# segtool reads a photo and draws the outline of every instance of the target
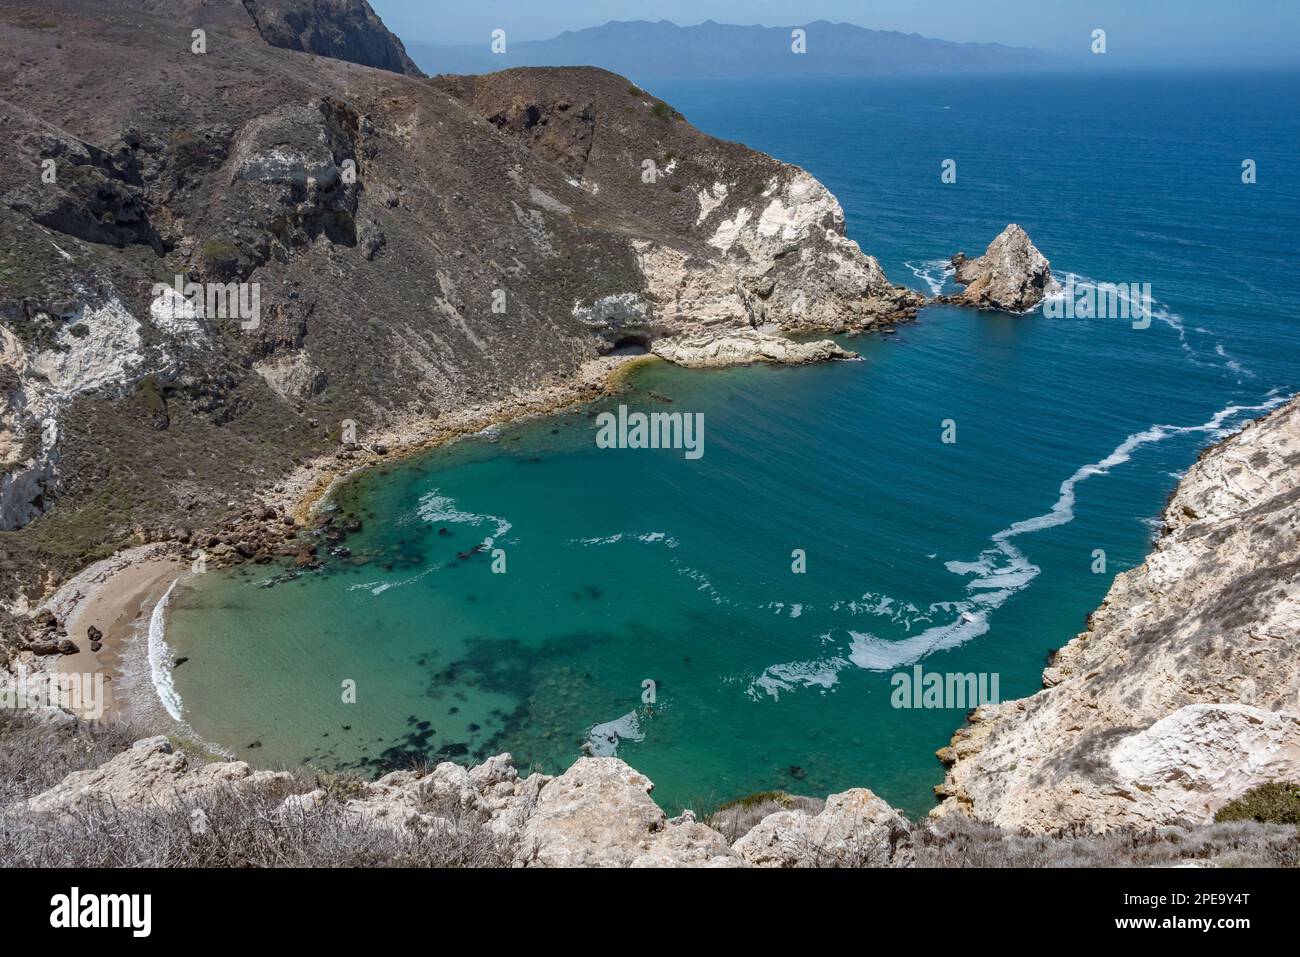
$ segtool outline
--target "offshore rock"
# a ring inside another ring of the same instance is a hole
[[[1021,226],[1010,224],[991,242],[982,256],[971,260],[959,251],[952,259],[956,281],[966,287],[963,292],[946,300],[954,303],[1015,313],[1023,313],[1033,309],[1045,298],[1059,292],[1060,286],[1052,277],[1049,262],[1033,244]]]

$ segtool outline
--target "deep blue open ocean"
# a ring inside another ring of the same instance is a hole
[[[965,718],[963,709],[896,709],[890,675],[911,669],[996,675],[1003,699],[1036,692],[1046,654],[1078,633],[1117,573],[1143,561],[1164,501],[1202,447],[1300,388],[1300,179],[1300,78],[1295,75],[1166,75],[1011,79],[644,82],[700,128],[808,168],[841,199],[850,234],[894,279],[929,293],[944,287],[946,259],[959,249],[975,255],[1010,221],[1023,225],[1061,279],[1151,284],[1155,316],[1146,330],[1117,319],[1048,319],[933,306],[895,334],[843,339],[864,361],[794,369],[681,370],[654,363],[636,374],[626,405],[705,413],[706,454],[596,449],[592,414],[605,405],[511,428],[366,475],[337,494],[338,505],[365,520],[350,562],[267,589],[265,568],[195,576],[175,589],[165,639],[191,661],[173,676],[187,719],[200,735],[260,764],[301,761],[373,772],[413,758],[467,760],[510,749],[521,766],[559,772],[587,748],[617,754],[650,777],[664,806],[702,805],[772,788],[818,794],[864,785],[914,814],[926,811],[943,770],[933,755]],[[508,573],[494,575],[487,553],[463,562],[455,556],[487,538],[508,553]],[[957,182],[940,182],[943,160],[956,160]],[[1257,183],[1242,183],[1244,159],[1255,160]],[[956,443],[941,442],[944,420],[955,422]],[[345,680],[356,681],[356,704],[339,695]],[[806,573],[792,573],[794,550],[806,554]]]

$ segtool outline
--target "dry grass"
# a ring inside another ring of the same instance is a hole
[[[127,725],[117,722],[73,722],[61,724],[41,719],[29,712],[0,709],[0,808],[32,796],[62,781],[67,774],[100,765],[144,735]]]
[[[218,789],[174,808],[125,809],[106,803],[58,814],[31,814],[20,802],[58,783],[70,772],[98,766],[142,736],[136,729],[112,722],[55,724],[22,712],[0,712],[0,867],[507,867],[517,860],[516,850],[487,829],[471,812],[432,797],[418,808],[428,822],[398,827],[369,824],[346,804],[364,791],[364,783],[350,775],[319,775],[300,769],[291,780],[261,789]],[[822,868],[885,866],[896,853],[920,867],[1160,867],[1191,863],[1219,867],[1300,867],[1300,831],[1295,826],[1235,820],[1192,829],[1051,836],[1013,834],[954,815],[890,834],[888,848],[869,842],[843,849],[810,848],[806,859]],[[725,805],[707,819],[732,842],[769,813],[788,809],[815,815],[823,802],[774,792]],[[323,802],[308,810],[284,807],[285,797],[318,788],[326,792]]]
[[[821,811],[825,802],[820,799],[794,795],[781,791],[767,791],[722,804],[716,811],[701,817],[703,822],[721,833],[729,843],[733,843],[747,833],[767,815],[781,811],[800,810],[814,816]]]
[[[22,801],[61,781],[66,774],[99,765],[143,735],[125,725],[110,723],[54,725],[22,712],[0,712],[0,867],[494,867],[512,864],[512,852],[475,817],[454,807],[438,807],[432,823],[397,828],[371,825],[346,807],[346,800],[359,794],[362,783],[338,776],[317,776],[302,771],[291,781],[260,789],[219,788],[175,808],[156,807],[124,809],[107,802],[60,814],[33,814],[21,806]],[[311,810],[283,809],[286,796],[315,788],[323,784],[327,799]]]
[[[510,865],[510,853],[474,819],[444,818],[434,826],[393,828],[372,826],[337,802],[327,802],[313,811],[281,810],[280,798],[224,788],[175,809],[121,810],[106,804],[63,815],[0,814],[0,863],[7,867],[500,867]]]
[[[1167,828],[1155,831],[1120,831],[1099,835],[1085,833],[1057,836],[1013,834],[957,815],[926,823],[915,832],[916,867],[1003,867],[1159,867],[1190,863],[1219,867],[1300,867],[1300,832],[1297,828],[1248,822],[1216,824],[1191,829]]]
[[[436,825],[398,828],[369,825],[338,802],[327,802],[312,811],[281,810],[281,797],[222,788],[176,809],[153,808],[124,811],[107,804],[65,815],[34,815],[23,812],[0,815],[0,865],[11,867],[505,867],[512,860],[504,847],[475,820],[446,818]]]

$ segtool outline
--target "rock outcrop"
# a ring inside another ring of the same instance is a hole
[[[868,790],[860,788],[829,796],[824,807],[816,816],[797,809],[775,812],[762,819],[735,843],[734,849],[746,863],[761,867],[817,867],[833,865],[862,867],[909,866],[913,861],[912,826],[897,810]]]
[[[796,808],[769,814],[732,845],[720,832],[696,820],[690,811],[670,820],[651,798],[652,782],[615,757],[581,758],[559,777],[538,774],[520,777],[507,753],[470,769],[445,761],[423,776],[411,771],[396,771],[372,783],[357,782],[349,795],[330,794],[325,788],[293,792],[291,774],[253,770],[243,762],[194,763],[162,737],[142,740],[96,769],[71,773],[59,784],[25,801],[24,811],[38,815],[83,812],[98,801],[127,812],[144,807],[184,808],[222,789],[262,789],[264,793],[286,792],[278,813],[311,818],[328,801],[343,801],[344,812],[363,825],[379,828],[486,828],[507,848],[518,865],[541,867],[718,867],[905,866],[911,862],[911,826],[899,813],[865,788],[830,796],[818,814]]]
[[[831,343],[786,343],[780,334],[866,330],[913,317],[923,297],[890,283],[877,261],[846,237],[843,209],[826,188],[803,169],[700,132],[667,104],[612,73],[588,68],[518,69],[481,77],[420,77],[363,0],[12,0],[0,28],[0,60],[13,95],[0,104],[0,158],[14,173],[0,194],[0,527],[18,532],[0,575],[0,603],[22,590],[32,598],[103,554],[178,527],[209,530],[227,525],[235,510],[339,449],[339,422],[354,421],[360,447],[381,435],[418,434],[436,419],[574,385],[591,364],[634,347],[686,364],[812,360],[846,355]],[[138,64],[94,110],[69,110],[89,81],[124,62]],[[56,502],[84,545],[45,541],[27,528]],[[133,473],[131,492],[102,507],[106,481]],[[206,30],[206,52],[191,52],[195,28]]]
[[[857,354],[846,350],[831,340],[819,340],[808,342],[798,342],[784,337],[746,330],[742,332],[679,338],[656,344],[653,350],[654,354],[672,363],[687,367],[713,367],[759,362],[782,364],[805,364],[830,360],[856,358]]]
[[[1300,778],[1300,402],[1296,399],[1206,451],[1181,481],[1164,511],[1165,530],[1143,565],[1119,575],[1085,631],[1057,652],[1043,676],[1046,689],[1029,698],[980,707],[940,754],[950,765],[935,814],[963,813],[1002,827],[1048,833],[1073,828],[1099,830],[1209,822],[1218,809],[1257,785]]]
[[[123,810],[151,806],[174,808],[215,788],[282,787],[292,777],[288,773],[254,770],[243,761],[194,764],[163,735],[141,740],[100,767],[70,774],[58,785],[28,800],[26,809],[39,813],[73,812],[96,802],[107,802]]]
[[[262,37],[273,46],[330,57],[393,72],[417,76],[423,75],[408,55],[400,39],[388,30],[366,0],[241,0]]]
[[[959,252],[951,260],[956,281],[966,287],[963,292],[946,300],[954,303],[1021,314],[1031,310],[1045,298],[1057,293],[1061,287],[1051,276],[1050,263],[1034,245],[1020,225],[1010,224],[989,245],[982,256],[972,259]]]

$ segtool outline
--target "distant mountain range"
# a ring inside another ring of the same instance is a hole
[[[549,40],[512,42],[508,35],[505,53],[492,53],[488,36],[481,44],[452,46],[408,41],[409,54],[427,73],[485,73],[516,66],[599,66],[631,77],[734,77],[820,75],[906,75],[1015,72],[1060,69],[1070,62],[1035,49],[983,43],[958,43],[891,31],[873,30],[850,24],[819,21],[799,26],[805,31],[806,53],[792,53],[792,32],[796,27],[744,26],[712,22],[683,27],[668,21],[612,21],[601,26],[565,32]]]

